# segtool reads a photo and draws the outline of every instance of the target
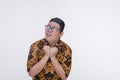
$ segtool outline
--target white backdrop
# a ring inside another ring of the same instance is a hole
[[[70,74],[68,80],[120,80],[120,1],[118,0],[0,0],[0,56],[0,80],[31,80],[31,79],[28,75],[26,69],[26,63],[30,45],[35,41],[40,39],[44,37],[44,25],[47,24],[48,20],[56,16],[61,18],[65,21],[66,25],[64,32],[64,37],[63,35],[62,40],[69,44],[72,49],[73,53],[72,69]]]

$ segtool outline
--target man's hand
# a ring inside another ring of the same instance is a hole
[[[48,56],[49,58],[50,54],[49,56],[50,52],[50,46],[45,45],[43,48],[44,52],[45,52],[45,56]]]
[[[50,50],[50,58],[55,58],[58,51],[58,48],[56,47],[52,47]]]
[[[51,58],[51,59],[56,57],[57,51],[58,53],[58,48],[56,47],[49,48],[51,47],[46,45],[43,47],[44,53],[45,51],[45,56],[47,56]]]

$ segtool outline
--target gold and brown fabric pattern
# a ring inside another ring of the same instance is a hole
[[[58,52],[56,56],[56,57],[63,68],[66,74],[66,76],[67,78],[69,74],[71,69],[71,62],[72,56],[72,52],[70,48],[67,44],[60,40],[59,40],[55,46],[58,48]],[[49,45],[45,38],[44,39],[37,41],[31,45],[28,57],[27,66],[27,71],[29,72],[31,67],[33,67],[37,62],[41,60],[44,55],[44,53],[43,49],[42,49],[44,45]],[[41,72],[34,77],[33,80],[61,80],[61,79],[57,74],[55,71],[50,59],[49,59],[44,67]]]

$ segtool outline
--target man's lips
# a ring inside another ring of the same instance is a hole
[[[51,37],[52,35],[48,33],[46,35],[47,37]]]

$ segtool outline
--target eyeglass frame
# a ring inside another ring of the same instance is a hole
[[[50,31],[55,32],[59,31],[61,30],[57,28],[53,26],[53,27],[50,25],[45,25],[45,30],[52,30]]]

